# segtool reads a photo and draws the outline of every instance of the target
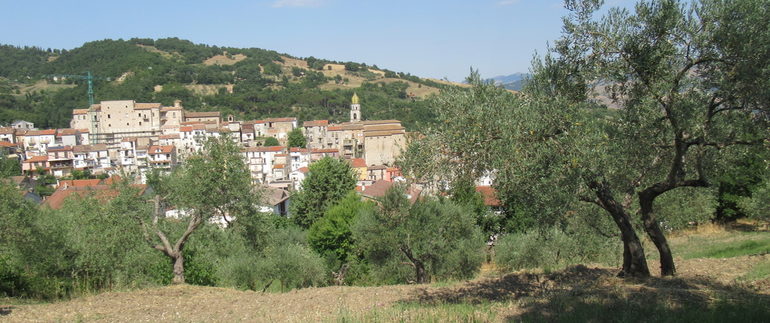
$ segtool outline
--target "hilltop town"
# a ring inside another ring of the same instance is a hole
[[[378,181],[392,181],[401,175],[394,163],[406,141],[406,131],[399,120],[365,120],[358,95],[354,94],[350,101],[350,121],[335,124],[325,120],[304,121],[300,126],[296,117],[272,118],[242,121],[230,115],[223,117],[220,112],[188,112],[177,99],[172,106],[164,106],[159,103],[142,103],[131,100],[102,101],[87,108],[73,110],[69,129],[37,129],[27,121],[16,121],[10,127],[0,128],[0,145],[8,158],[17,158],[24,176],[34,179],[42,175],[52,175],[58,179],[69,178],[76,171],[104,177],[117,175],[133,177],[136,184],[145,184],[147,173],[153,170],[169,171],[203,148],[204,141],[212,137],[225,137],[240,145],[243,158],[250,170],[253,183],[288,191],[300,189],[310,164],[326,156],[346,159],[357,173],[360,191]],[[298,129],[305,136],[306,147],[288,147],[289,133]],[[265,145],[268,138],[274,138],[280,145]]]

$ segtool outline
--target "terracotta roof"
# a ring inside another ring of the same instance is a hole
[[[45,156],[34,156],[24,161],[25,163],[29,163],[38,162],[48,161],[48,157],[47,155]]]
[[[478,186],[474,189],[480,193],[484,199],[484,204],[488,206],[502,206],[501,201],[497,197],[497,191],[493,187],[487,186]]]
[[[74,146],[73,149],[74,152],[83,152],[102,151],[106,151],[108,148],[106,144],[95,144],[91,145],[82,145]]]
[[[119,191],[111,186],[109,185],[92,185],[94,186],[74,187],[64,188],[60,186],[52,195],[45,200],[44,205],[46,205],[52,209],[60,209],[66,200],[71,196],[85,197],[90,196],[95,198],[103,202],[105,202],[119,195]],[[145,185],[130,185],[140,190],[139,195],[143,194],[148,186]]]
[[[182,132],[192,132],[193,128],[192,126],[183,126],[179,128],[179,131]]]
[[[264,147],[260,147],[263,149],[260,151],[264,151],[277,152],[282,151],[286,148],[283,146],[266,146]]]
[[[385,171],[390,172],[400,172],[400,169],[396,167],[390,167]]]
[[[283,189],[272,187],[267,186],[263,186],[264,191],[264,195],[268,204],[273,206],[278,204],[286,200],[290,197],[289,192]]]
[[[189,121],[181,122],[180,125],[185,126],[196,125],[215,124],[218,122],[211,120],[207,120],[205,121]]]
[[[351,164],[353,168],[359,168],[366,167],[366,161],[362,158],[355,158],[351,160]]]
[[[11,134],[15,133],[14,128],[10,127],[0,127],[0,134]]]
[[[328,120],[315,120],[311,121],[305,121],[303,124],[304,127],[311,127],[322,126],[326,126],[330,123],[329,122]]]
[[[291,147],[290,150],[290,152],[295,152],[306,153],[310,151],[310,149],[306,148],[295,147]]]
[[[88,111],[88,109],[73,109],[72,114],[75,115],[86,114]]]
[[[70,128],[64,128],[62,129],[58,129],[56,135],[59,136],[71,135],[75,135],[79,134],[79,130]]]
[[[16,145],[10,142],[4,141],[0,141],[0,147],[15,147]]]
[[[340,131],[344,129],[340,126],[336,125],[332,126],[328,126],[327,128],[327,131]]]
[[[160,134],[159,139],[179,139],[180,137],[181,136],[177,133],[175,134],[169,134],[161,135]]]
[[[34,130],[27,132],[27,135],[30,136],[51,135],[55,135],[56,133],[56,129],[47,129],[45,130]]]
[[[160,108],[162,104],[158,103],[135,103],[134,109],[137,110],[142,110],[156,108]]]
[[[342,123],[339,125],[342,129],[343,130],[358,130],[363,129],[364,125],[359,123],[355,123],[345,122],[346,123]]]
[[[221,116],[221,112],[217,111],[213,111],[209,112],[186,112],[185,114],[185,118],[194,118],[213,117],[219,117]]]
[[[84,133],[90,133],[90,130],[88,129],[78,129],[79,132]]]
[[[160,154],[158,153],[166,154],[171,153],[173,152],[175,148],[173,145],[169,145],[163,146],[153,145],[148,149],[148,153],[152,155],[153,154]]]
[[[84,179],[80,180],[62,180],[59,182],[59,186],[62,187],[82,187],[93,186],[97,185],[102,181],[99,179]]]
[[[182,107],[166,106],[162,107],[161,108],[161,112],[176,110],[182,110]]]
[[[281,169],[285,168],[286,165],[284,164],[275,164],[273,167],[273,169]]]
[[[285,153],[281,153],[279,154],[275,154],[275,157],[286,157],[289,155]]]
[[[267,118],[266,117],[265,122],[292,122],[297,121],[297,118],[295,117],[287,117],[283,118]]]
[[[305,174],[309,172],[309,168],[307,167],[300,167],[298,170],[299,172],[304,173],[305,173]]]

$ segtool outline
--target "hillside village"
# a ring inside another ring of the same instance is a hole
[[[292,191],[299,190],[311,163],[327,156],[346,159],[358,176],[358,191],[362,192],[371,187],[373,191],[384,191],[389,183],[401,179],[401,173],[394,163],[406,142],[406,131],[399,120],[364,120],[360,98],[354,94],[350,101],[350,121],[335,124],[325,120],[305,121],[300,125],[295,117],[240,121],[230,115],[223,117],[220,112],[193,112],[185,110],[178,99],[173,106],[163,106],[158,103],[142,103],[131,100],[102,101],[87,108],[73,110],[70,129],[37,129],[27,121],[16,121],[10,127],[0,128],[0,144],[8,158],[18,158],[24,176],[17,179],[18,184],[49,173],[58,179],[53,199],[61,200],[62,191],[87,184],[73,185],[72,181],[64,181],[76,171],[103,177],[114,176],[128,176],[136,184],[145,184],[148,172],[155,170],[166,172],[184,162],[187,157],[201,150],[205,141],[212,137],[227,137],[240,145],[243,158],[250,170],[253,183],[270,187],[270,196],[277,196],[268,203],[276,205],[286,200]],[[289,133],[298,128],[305,135],[306,147],[287,147]],[[265,140],[271,137],[278,140],[278,146],[264,146]],[[278,213],[286,214],[284,205]]]

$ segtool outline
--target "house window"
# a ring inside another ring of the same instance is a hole
[[[110,116],[112,115],[108,114],[108,119],[112,117]]]
[[[139,126],[143,125],[142,124],[142,122],[139,122]]]

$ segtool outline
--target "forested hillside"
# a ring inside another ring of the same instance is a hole
[[[365,119],[399,119],[411,130],[434,119],[422,100],[453,84],[420,78],[406,73],[398,73],[362,63],[329,61],[312,57],[302,59],[264,49],[209,46],[175,38],[153,40],[135,38],[128,40],[103,40],[90,42],[71,50],[48,49],[0,45],[0,125],[18,119],[32,120],[39,128],[68,126],[72,108],[84,108],[88,105],[86,81],[75,77],[61,79],[63,75],[85,75],[89,70],[94,76],[95,100],[133,99],[139,102],[160,102],[169,106],[178,98],[188,110],[218,110],[245,119],[285,116],[297,116],[301,121],[316,119],[345,120],[350,97],[355,91],[362,98]]]

